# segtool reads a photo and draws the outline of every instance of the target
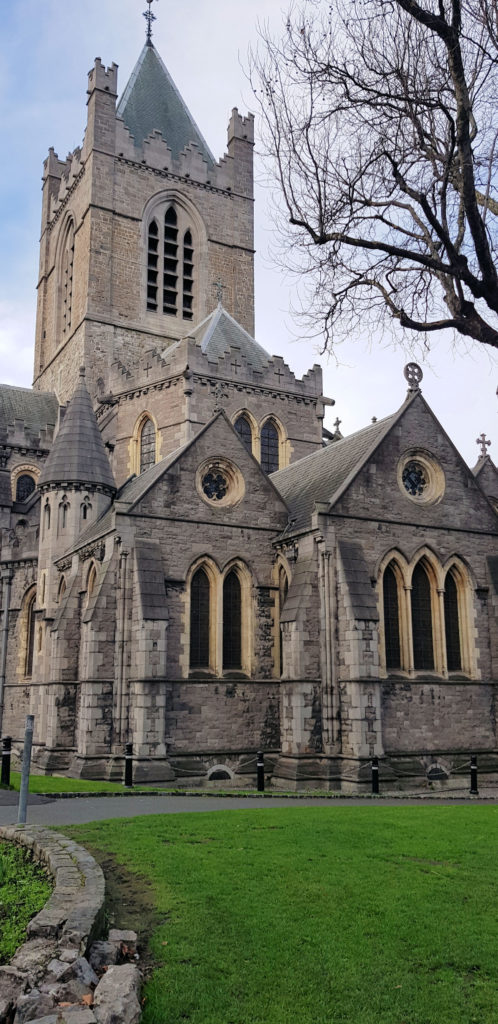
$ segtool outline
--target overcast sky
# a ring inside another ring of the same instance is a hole
[[[3,156],[0,173],[1,254],[0,277],[0,378],[4,383],[31,386],[41,201],[40,186],[42,162],[52,144],[61,159],[82,141],[86,118],[87,73],[97,55],[109,66],[114,60],[119,66],[119,93],[123,90],[144,42],[146,0],[91,0],[63,4],[58,0],[2,0],[2,52],[0,56],[0,127]],[[244,73],[249,45],[256,43],[258,19],[267,19],[277,31],[287,4],[282,0],[192,0],[186,5],[157,0],[153,40],[216,158],[226,151],[226,128],[233,105],[245,114],[251,107],[251,95]],[[299,377],[317,360],[323,364],[325,393],[336,400],[334,410],[328,410],[326,424],[330,427],[338,414],[343,433],[350,433],[398,408],[407,392],[402,370],[410,356],[396,344],[396,331],[373,344],[359,336],[337,349],[337,358],[320,359],[309,341],[298,341],[299,325],[291,318],[293,283],[269,259],[272,229],[267,209],[268,194],[260,183],[256,198],[256,339],[272,353],[282,354]],[[491,352],[444,334],[432,344],[431,353],[423,363],[422,392],[468,463],[474,465],[478,452],[475,440],[483,430],[493,442],[490,453],[498,464],[498,431],[496,427],[498,360]]]

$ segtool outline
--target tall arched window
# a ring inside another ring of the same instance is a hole
[[[36,486],[34,478],[28,474],[22,474],[17,478],[16,485],[16,502],[25,502],[34,491]]]
[[[63,597],[66,591],[66,583],[65,578],[66,577],[62,576],[59,584],[57,598],[57,602],[59,603]]]
[[[279,469],[279,437],[277,429],[274,423],[269,419],[264,425],[261,432],[261,465],[265,473],[273,473]]]
[[[235,428],[247,450],[252,454],[252,431],[251,426],[246,416],[242,413],[237,419],[234,424]]]
[[[74,223],[70,219],[65,230],[61,259],[61,327],[63,339],[70,330],[72,322],[73,286],[74,242]]]
[[[140,474],[155,464],[156,458],[156,433],[155,426],[151,419],[147,418],[142,425],[140,436]]]
[[[392,563],[386,567],[383,578],[383,599],[384,621],[385,655],[387,669],[396,669],[401,667],[401,658],[398,591],[398,585],[394,568]]]
[[[287,574],[282,565],[279,570],[279,596],[278,619],[277,625],[279,633],[278,632],[279,642],[279,673],[281,676],[283,669],[283,637],[280,623],[280,619],[288,592],[289,583]]]
[[[34,611],[36,595],[35,590],[28,597],[26,607],[25,632],[25,676],[32,676],[35,637],[35,629],[36,621]]]
[[[50,530],[51,520],[51,512],[50,503],[47,497],[44,508],[43,513],[43,530],[44,536]]]
[[[210,667],[210,583],[207,574],[203,568],[199,568],[195,573],[191,582],[190,605],[190,665],[191,669]]]
[[[92,507],[89,496],[85,496],[85,497],[81,505],[81,518],[82,522],[86,523],[89,518],[91,513]]]
[[[448,671],[460,671],[462,668],[462,664],[457,584],[451,570],[446,575],[444,597],[445,631],[446,645],[447,665]]]
[[[193,229],[188,217],[182,207],[172,202],[164,202],[155,208],[154,215],[147,227],[147,254],[146,309],[152,312],[158,312],[185,320],[193,320],[194,294],[194,258],[195,254]]]
[[[59,521],[58,528],[59,534],[63,532],[67,529],[70,505],[67,499],[65,495],[59,505]]]
[[[412,578],[411,607],[412,613],[413,655],[414,666],[415,670],[434,670],[434,654],[432,620],[431,585],[426,571],[420,561],[415,568]]]
[[[223,669],[241,669],[242,641],[241,603],[241,587],[239,578],[235,570],[231,570],[225,578],[223,586]]]

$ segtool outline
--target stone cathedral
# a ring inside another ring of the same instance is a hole
[[[473,751],[490,779],[498,769],[498,473],[482,441],[482,455],[470,471],[423,398],[419,367],[409,363],[394,414],[346,438],[322,427],[326,405],[318,364],[298,380],[280,356],[268,354],[254,338],[253,233],[253,118],[232,110],[225,156],[215,160],[151,40],[150,25],[145,47],[118,102],[118,68],[96,61],[88,79],[88,115],[83,144],[62,161],[51,148],[44,165],[39,281],[33,389],[0,386],[0,713],[3,731],[20,750],[26,713],[35,715],[34,760],[38,770],[91,778],[121,778],[125,743],[133,742],[136,780],[194,783],[223,778],[251,784],[257,751],[263,749],[274,786],[353,790],[369,786],[371,758],[380,758],[381,777],[394,786],[452,782]]]

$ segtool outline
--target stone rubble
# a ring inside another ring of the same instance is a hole
[[[27,941],[16,953],[10,965],[0,967],[0,1024],[138,1024],[141,1015],[140,1002],[141,975],[136,963],[126,962],[129,957],[136,959],[137,934],[133,931],[112,929],[107,940],[93,938],[102,931],[102,915],[105,891],[101,869],[87,851],[65,837],[38,826],[23,827],[8,826],[0,828],[0,838],[18,843],[30,849],[34,858],[46,864],[55,879],[55,889],[41,912],[29,924]]]

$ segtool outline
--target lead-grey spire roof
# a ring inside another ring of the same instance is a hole
[[[82,369],[78,383],[39,479],[38,487],[57,484],[79,484],[90,487],[101,487],[115,492],[116,487],[113,475],[96,419],[90,396],[86,387]]]
[[[210,166],[215,163],[214,157],[195,122],[162,60],[152,42],[146,42],[118,105],[117,112],[134,138],[135,146],[140,147],[153,131],[160,131],[164,140],[170,148],[175,160],[189,143],[195,143]]]

